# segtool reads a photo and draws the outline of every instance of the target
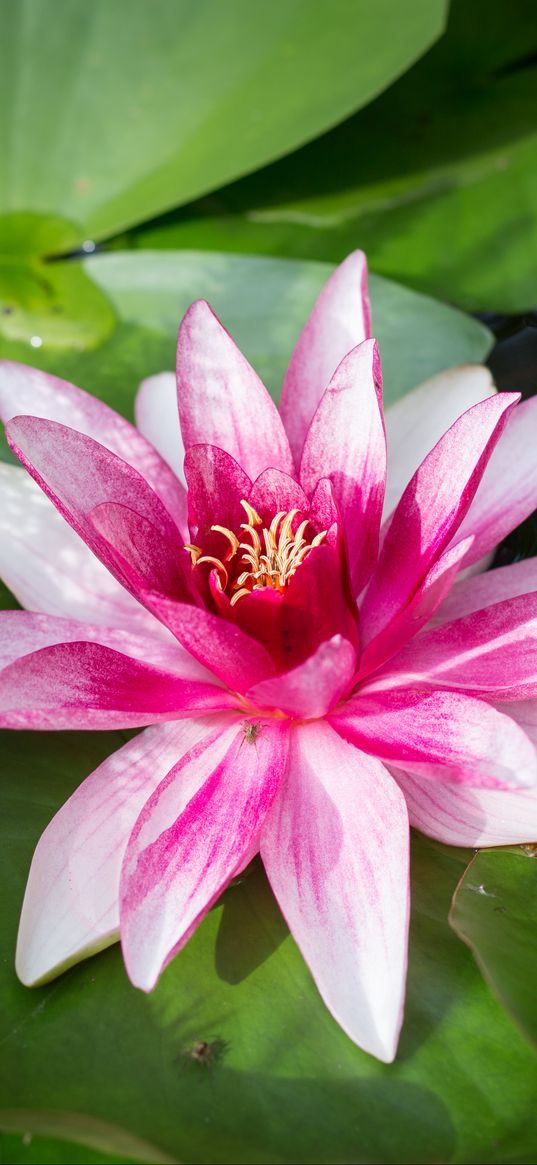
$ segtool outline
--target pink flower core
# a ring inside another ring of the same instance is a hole
[[[224,537],[229,544],[221,558],[203,552],[201,548],[193,544],[188,544],[184,547],[190,552],[193,569],[205,563],[213,568],[215,585],[219,591],[227,593],[232,607],[254,590],[271,589],[281,594],[288,583],[313,548],[319,546],[326,539],[327,530],[312,534],[310,521],[306,518],[293,529],[300,513],[299,508],[276,513],[268,527],[263,525],[263,520],[251,504],[243,499],[240,504],[244,509],[248,520],[240,525],[244,541],[234,532],[228,528],[217,524],[211,525],[211,531]]]

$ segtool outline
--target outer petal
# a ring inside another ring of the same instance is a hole
[[[537,459],[535,455],[537,444],[537,398],[533,397],[521,403],[510,416],[500,441],[495,450],[467,515],[458,533],[458,538],[474,535],[474,542],[466,560],[467,565],[478,561],[493,548],[537,507]]]
[[[486,367],[479,365],[467,365],[450,369],[437,375],[402,397],[385,411],[385,420],[388,449],[388,466],[386,487],[385,514],[390,514],[402,495],[409,481],[425,457],[460,415],[495,391],[491,375]]]
[[[402,1017],[405,984],[409,896],[408,885],[408,822],[404,799],[382,764],[342,741],[328,725],[319,722],[294,729],[287,776],[261,835],[261,855],[277,900],[328,1008],[351,1039],[367,1051],[388,1063],[394,1058]]]
[[[537,590],[537,556],[474,576],[463,578],[455,585],[436,612],[432,621],[435,626],[455,620],[492,605],[498,602]]]
[[[537,696],[537,591],[509,599],[423,633],[412,642],[380,673],[371,678],[371,686],[377,688],[415,685],[459,690],[491,700],[518,700]]]
[[[431,782],[416,775],[393,769],[393,773],[406,797],[411,824],[426,834],[444,843],[459,846],[484,847],[537,841],[537,792],[535,788],[524,790],[497,790],[454,785],[442,782]]]
[[[537,754],[530,740],[512,719],[479,700],[457,693],[406,688],[369,695],[360,693],[330,717],[330,722],[347,740],[382,759],[427,777],[485,786],[505,785],[530,786],[537,783]]]
[[[94,439],[135,468],[148,482],[177,521],[184,518],[186,506],[184,488],[159,454],[138,430],[117,413],[95,397],[58,378],[42,371],[9,361],[1,361],[0,366],[0,417],[6,423],[14,417],[26,414],[62,423]]]
[[[25,729],[100,729],[141,726],[156,722],[181,718],[189,714],[236,707],[236,700],[224,689],[204,680],[181,676],[136,659],[98,642],[74,641],[43,647],[8,663],[0,672],[0,727]]]
[[[329,477],[332,483],[334,496],[339,508],[345,533],[353,593],[359,594],[367,582],[378,554],[378,542],[386,475],[386,444],[382,413],[382,387],[380,363],[376,341],[366,340],[347,355],[334,373],[314,415],[305,440],[300,469],[301,483],[308,494],[312,495],[319,480]]]
[[[280,709],[290,716],[302,719],[310,719],[324,716],[337,702],[350,687],[356,664],[356,653],[351,643],[340,635],[336,635],[330,640],[322,644],[308,660],[285,674],[263,681],[252,688],[247,694],[247,699],[257,707]]]
[[[241,725],[222,731],[204,748],[194,748],[159,786],[138,818],[127,847],[121,878],[121,937],[128,974],[136,986],[151,991],[164,967],[184,944],[199,921],[251,853],[284,772],[287,753],[287,728],[279,722],[264,723],[254,742],[248,740]],[[177,806],[177,787],[191,780],[194,772],[197,789],[185,808]]]
[[[164,636],[168,634],[164,627],[124,589],[80,539],[25,470],[9,464],[0,464],[0,575],[21,604],[28,609],[63,616],[88,619],[96,623]]]
[[[32,862],[21,915],[17,947],[16,965],[19,978],[28,986],[38,985],[73,963],[107,946],[119,937],[119,884],[121,863],[128,839],[139,812],[159,783],[184,754],[211,732],[226,723],[227,716],[189,720],[150,728],[126,744],[96,769],[81,785],[58,812],[40,839]],[[178,805],[185,804],[193,790],[189,784],[177,784]]]
[[[276,407],[259,378],[206,302],[198,301],[189,308],[180,327],[177,352],[177,380],[180,420],[185,449],[200,442],[218,446],[231,455],[250,478],[254,479],[265,469],[271,466],[293,474],[293,462],[287,438]]]
[[[11,447],[33,477],[62,514],[122,585],[137,597],[143,588],[164,592],[179,598],[189,596],[186,556],[180,557],[182,542],[178,529],[160,500],[140,474],[124,461],[87,436],[54,422],[31,417],[19,417],[8,423],[7,434]]]
[[[147,378],[141,382],[135,401],[135,416],[138,429],[160,454],[163,459],[172,469],[179,480],[186,486],[186,480],[184,474],[184,449],[179,420],[176,375],[172,372],[163,372]]]
[[[280,408],[295,460],[299,464],[306,433],[322,395],[336,369],[345,355],[371,335],[371,322],[367,286],[367,267],[364,253],[356,250],[337,268],[324,287],[295,347],[284,381]]]
[[[428,572],[451,540],[466,514],[493,448],[501,433],[508,413],[520,398],[515,394],[502,393],[485,400],[462,415],[441,439],[421,465],[406,489],[389,524],[378,564],[361,606],[361,625],[364,644],[385,628],[409,603]]]

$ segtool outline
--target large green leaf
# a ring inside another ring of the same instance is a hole
[[[19,985],[12,969],[12,949],[27,866],[40,829],[85,774],[119,742],[118,733],[19,735],[6,733],[1,853],[5,888],[0,906],[5,953],[0,979],[1,1092],[5,1108],[29,1110],[22,1127],[31,1127],[32,1113],[56,1110],[59,1133],[62,1113],[70,1110],[123,1128],[175,1159],[191,1162],[404,1162],[459,1161],[516,1162],[528,1156],[537,1136],[534,1096],[537,1085],[537,1059],[490,995],[466,948],[446,924],[450,897],[467,861],[467,854],[418,839],[413,847],[414,905],[406,1024],[396,1064],[385,1067],[354,1047],[327,1013],[275,905],[258,864],[229,889],[167,971],[153,994],[146,996],[129,986],[117,948],[100,954],[42,989],[30,991]]]
[[[454,897],[450,918],[453,928],[472,950],[485,977],[501,1001],[533,1044],[537,1046],[537,861],[533,847],[517,847],[505,849],[480,851],[473,859],[460,882]]]
[[[0,94],[1,212],[31,211],[64,217],[80,240],[100,238],[172,206],[176,206],[307,141],[366,103],[422,54],[442,31],[446,0],[415,0],[402,11],[397,0],[282,0],[263,5],[240,0],[219,4],[209,0],[94,0],[64,0],[60,11],[55,0],[20,0],[0,6]]]
[[[473,0],[454,0],[447,34],[428,56],[369,108],[289,158],[221,192],[167,224],[142,232],[141,239],[147,245],[223,248],[336,260],[357,245],[366,248],[375,270],[470,309],[522,310],[536,301],[535,256],[537,245],[537,133],[534,113],[537,100],[537,28],[533,0]]]

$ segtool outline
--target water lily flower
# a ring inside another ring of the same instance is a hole
[[[17,971],[24,984],[38,984],[121,937],[125,966],[134,984],[148,992],[229,882],[259,851],[274,894],[329,1010],[353,1041],[385,1062],[394,1059],[403,1010],[409,903],[409,822],[440,841],[469,846],[528,841],[537,834],[537,560],[484,572],[496,544],[537,505],[536,400],[520,403],[517,393],[494,393],[487,370],[470,366],[437,376],[383,413],[379,353],[371,332],[364,257],[355,252],[330,277],[298,341],[284,381],[280,411],[206,302],[192,304],[178,332],[177,381],[166,373],[143,382],[136,402],[138,429],[85,392],[36,370],[4,362],[0,377],[0,409],[10,445],[25,469],[3,464],[0,573],[25,609],[2,613],[1,725],[29,729],[145,728],[86,779],[47,828],[36,849],[23,906],[17,950]]]

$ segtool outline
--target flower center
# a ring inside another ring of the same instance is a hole
[[[220,525],[211,525],[211,531],[222,535],[229,541],[229,547],[221,559],[204,553],[201,548],[189,543],[184,548],[190,552],[193,569],[204,563],[211,565],[216,571],[216,584],[221,591],[227,592],[232,606],[254,590],[270,588],[282,592],[299,567],[313,548],[320,545],[326,537],[326,530],[312,536],[307,534],[310,520],[304,519],[294,531],[293,525],[300,511],[296,509],[278,512],[267,527],[263,526],[263,520],[252,506],[245,499],[240,502],[245,511],[247,520],[239,526],[243,533],[243,542],[232,530]]]

